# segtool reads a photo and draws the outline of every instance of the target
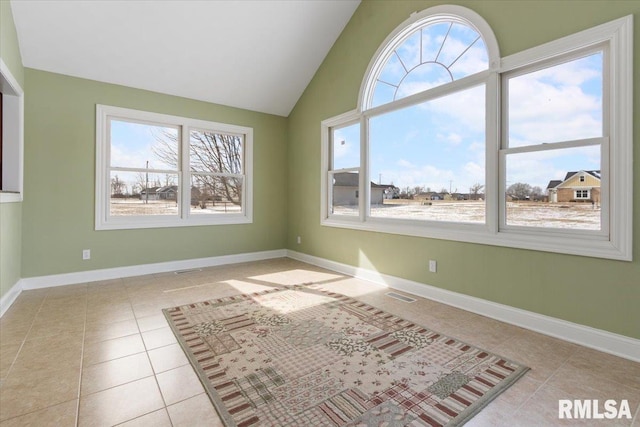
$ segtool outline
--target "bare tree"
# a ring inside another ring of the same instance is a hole
[[[111,190],[112,196],[119,196],[121,197],[126,191],[126,184],[125,182],[120,180],[117,174],[111,179]]]
[[[193,181],[192,186],[198,187],[200,197],[213,197],[213,201],[223,198],[235,204],[240,204],[243,183],[241,178],[216,174],[242,174],[242,141],[240,136],[216,133],[207,131],[194,131],[190,131],[190,164]],[[169,132],[162,132],[156,135],[157,144],[153,148],[154,154],[164,163],[177,169],[179,156],[177,150],[179,145],[177,140],[178,136]]]
[[[484,190],[484,185],[480,184],[481,183],[477,183],[470,187],[470,191],[472,196],[473,201],[478,199],[478,194],[482,194],[483,188]]]
[[[174,175],[170,174],[165,174],[165,180],[164,185],[166,186],[175,185],[175,179]]]
[[[538,186],[534,186],[531,190],[531,197],[535,199],[539,198],[542,196],[543,192],[542,188]]]
[[[135,188],[134,192],[141,194],[143,190],[147,189],[149,184],[148,181],[148,174],[147,174],[143,172],[137,172],[135,176],[135,180],[134,187]]]
[[[528,198],[531,194],[531,186],[526,183],[522,183],[518,182],[509,186],[507,190],[507,194],[511,196],[520,200],[524,200]]]
[[[400,198],[403,199],[409,199],[413,198],[412,192],[411,188],[407,186],[402,189],[399,195]]]

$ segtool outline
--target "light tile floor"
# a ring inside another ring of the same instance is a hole
[[[265,261],[216,267],[182,274],[166,273],[23,292],[0,321],[0,426],[217,426],[221,424],[208,398],[161,313],[163,308],[277,286],[316,282],[331,290],[352,296],[435,330],[447,334],[528,365],[532,370],[469,422],[469,426],[524,426],[571,425],[640,426],[640,364],[549,337],[431,301],[422,299],[409,304],[384,296],[386,290],[366,282],[289,259]],[[558,419],[558,399],[628,399],[634,419],[591,422]]]

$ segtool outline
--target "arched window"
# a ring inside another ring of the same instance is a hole
[[[413,22],[408,25],[402,24],[383,44],[380,51],[376,54],[365,79],[362,105],[364,110],[372,108],[464,78],[490,68],[490,59],[494,68],[499,57],[497,43],[491,29],[480,16],[466,8],[451,6],[439,6],[427,10],[410,18]]]
[[[322,122],[322,225],[618,259],[631,260],[632,107],[631,96],[631,17],[624,18],[500,59],[497,40],[488,24],[476,13],[464,7],[444,5],[413,14],[386,38],[373,57],[363,79],[357,109]]]

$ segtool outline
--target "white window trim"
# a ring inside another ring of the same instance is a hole
[[[157,228],[233,224],[245,224],[253,222],[253,128],[213,122],[189,118],[98,104],[96,108],[96,161],[95,230]],[[178,174],[181,185],[179,192],[181,210],[177,216],[129,216],[109,217],[110,177],[106,175],[109,170],[109,155],[110,143],[108,135],[110,117],[141,122],[148,122],[162,125],[177,126],[181,128],[181,159],[188,159],[189,129],[208,130],[223,133],[243,135],[243,170],[242,213],[189,215],[191,191],[190,170],[184,170],[184,160]]]
[[[24,92],[4,61],[0,57],[0,85],[3,95],[3,124],[2,128],[3,136],[3,179],[4,192],[0,192],[0,203],[8,203],[21,202],[23,198],[23,169],[24,147]]]
[[[411,16],[385,40],[372,59],[362,84],[357,109],[321,122],[322,167],[321,190],[321,225],[335,227],[440,239],[628,261],[632,260],[633,179],[632,156],[633,137],[632,86],[633,81],[632,66],[633,53],[632,38],[633,16],[627,16],[501,59],[495,70],[496,62],[490,55],[490,69],[486,78],[489,93],[495,94],[495,98],[487,97],[487,123],[492,123],[487,130],[486,184],[486,225],[433,221],[420,221],[372,218],[368,214],[367,205],[371,192],[366,184],[368,177],[367,116],[414,102],[423,94],[416,94],[393,103],[393,108],[385,104],[364,112],[370,78],[375,75],[374,65],[379,57],[397,36],[415,30],[413,24],[427,13],[455,14],[470,19],[459,10],[469,11],[457,6],[439,6]],[[605,72],[609,74],[611,103],[604,108],[609,114],[609,137],[603,143],[602,165],[608,164],[608,177],[603,175],[603,182],[608,181],[609,192],[604,202],[609,203],[608,216],[603,214],[603,229],[608,228],[608,235],[571,230],[538,230],[533,227],[500,228],[500,191],[505,191],[500,179],[498,130],[499,122],[499,86],[501,74],[592,46],[608,43],[609,67]],[[349,217],[330,214],[327,174],[329,166],[330,133],[332,128],[360,120],[361,153],[360,216]],[[465,78],[451,84],[465,85]],[[480,79],[481,72],[468,79]],[[483,38],[488,34],[482,31]],[[476,23],[477,15],[472,22]]]

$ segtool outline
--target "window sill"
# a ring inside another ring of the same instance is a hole
[[[0,191],[0,203],[9,203],[22,202],[23,198],[21,193],[17,192],[4,191]]]
[[[341,218],[331,217],[321,221],[321,225],[325,226],[419,237],[504,247],[608,259],[624,261],[632,261],[632,255],[630,245],[621,244],[621,248],[617,246],[603,236],[577,236],[554,229],[552,233],[527,232],[526,230],[506,230],[494,232],[484,225],[456,223],[448,223],[444,222],[435,226],[423,224],[410,223],[402,224],[402,221],[387,221],[369,218],[366,222],[362,222],[357,218]]]
[[[204,218],[192,217],[188,220],[153,218],[148,218],[137,220],[120,218],[116,219],[113,218],[107,222],[96,222],[96,231],[107,230],[138,229],[163,228],[171,228],[197,226],[235,225],[238,224],[249,224],[253,222],[252,219],[244,215],[235,215],[225,214],[225,216],[220,216]]]

